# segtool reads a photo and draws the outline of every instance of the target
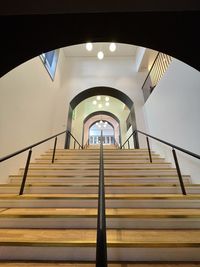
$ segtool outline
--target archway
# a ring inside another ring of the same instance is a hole
[[[98,87],[93,87],[85,90],[81,92],[72,99],[69,105],[68,117],[67,124],[67,130],[71,132],[72,118],[73,111],[78,104],[84,100],[90,97],[100,95],[105,95],[115,97],[126,105],[130,111],[130,122],[133,131],[137,129],[137,128],[134,105],[133,101],[124,93],[123,92],[111,87],[101,86],[96,86]],[[134,137],[134,144],[135,148],[139,148],[138,136],[136,134]],[[68,134],[66,137],[65,148],[69,148],[70,144],[70,137]]]
[[[89,131],[92,126],[96,123],[100,121],[107,121],[107,123],[111,125],[114,131],[114,133],[113,135],[116,142],[121,145],[121,130],[120,121],[113,113],[105,111],[98,111],[90,114],[84,119],[83,124],[83,128],[82,143],[83,145],[86,144],[89,139]]]

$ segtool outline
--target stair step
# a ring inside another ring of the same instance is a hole
[[[99,164],[92,164],[94,165],[86,164],[77,164],[71,165],[70,163],[70,165],[63,167],[65,166],[56,166],[52,165],[46,166],[30,166],[29,171],[34,170],[58,170],[60,171],[71,170],[83,169],[88,170],[92,169],[93,170],[99,170]],[[177,170],[174,168],[169,167],[171,166],[160,166],[154,165],[155,166],[148,165],[138,166],[134,166],[131,164],[122,165],[124,164],[118,164],[117,166],[109,165],[105,163],[104,166],[104,170],[146,170],[159,170],[163,171],[168,170]],[[24,168],[20,168],[20,172],[22,170],[24,170]]]
[[[116,176],[122,176],[124,177],[131,176],[177,176],[177,174],[176,170],[133,170],[106,170],[105,168],[105,176],[111,176],[109,177]],[[33,169],[28,171],[28,175],[36,175],[61,176],[59,177],[66,176],[70,176],[68,175],[74,176],[78,175],[89,176],[98,176],[99,174],[99,169],[93,170],[76,170],[78,169],[70,170],[66,170],[62,171],[56,170],[33,170]],[[188,177],[190,175],[183,175],[184,177]],[[23,171],[20,172],[23,173]]]
[[[78,230],[70,229],[71,230],[65,229],[60,230],[48,229],[0,229],[0,246],[4,245],[15,246],[15,245],[24,246],[34,245],[39,246],[60,246],[58,247],[67,246],[65,247],[72,246],[77,247],[84,246],[88,247],[95,246],[96,242],[96,230],[91,229],[82,229]],[[200,247],[200,230],[175,230],[155,230],[141,230],[107,230],[107,239],[108,247],[164,247],[162,248],[171,247]]]
[[[79,158],[81,159],[67,159],[63,160],[64,159],[57,160],[56,158],[54,164],[65,164],[70,163],[74,164],[85,163],[95,164],[99,163],[99,159],[90,158],[92,159]],[[125,163],[136,164],[145,164],[150,163],[149,158],[147,159],[123,159],[123,157],[119,159],[106,159],[106,162],[109,163],[115,164],[118,163],[127,164]],[[37,158],[39,159],[35,159],[35,163],[33,162],[32,164],[42,164],[51,163],[52,158],[48,159]],[[170,164],[166,162],[165,163],[165,159],[161,158],[156,158],[152,164]]]
[[[0,229],[0,259],[5,260],[9,259],[14,260],[33,260],[37,258],[39,260],[69,260],[95,260],[96,230],[88,229],[10,229]],[[108,260],[119,260],[119,257],[122,261],[137,260],[167,260],[170,256],[170,260],[181,260],[196,261],[200,259],[199,249],[200,247],[200,230],[143,230],[108,230],[107,233],[108,255]]]
[[[62,218],[75,217],[80,218],[84,217],[91,218],[97,218],[97,209],[93,208],[75,208],[71,209],[67,208],[59,208],[61,209],[53,208],[31,208],[27,209],[21,208],[11,208],[9,209],[0,209],[0,218],[8,217],[11,218],[18,217],[25,218],[23,217],[40,218]],[[109,218],[200,218],[200,209],[124,209],[126,208],[120,209],[106,209],[106,217]]]
[[[200,208],[200,195],[195,194],[189,195],[184,196],[180,194],[106,194],[106,207],[109,208],[174,208]],[[14,194],[1,194],[0,201],[0,207],[3,208],[18,207],[16,208],[27,207],[25,208],[32,207],[38,208],[40,207],[47,208],[56,207],[54,208],[66,207],[64,208],[83,207],[88,208],[97,207],[97,194],[25,194],[21,196]]]
[[[121,193],[122,191],[126,194],[130,193],[135,194],[146,194],[150,193],[173,194],[181,193],[181,189],[179,184],[111,184],[105,186],[105,192],[108,194]],[[94,184],[60,184],[56,183],[52,184],[46,184],[38,183],[29,184],[27,183],[24,190],[26,194],[27,193],[33,194],[46,193],[52,194],[57,193],[63,193],[67,194],[74,193],[86,193],[90,194],[98,192],[98,186]],[[10,184],[0,185],[0,193],[4,194],[11,193],[18,193],[19,191],[20,185]],[[200,194],[200,185],[185,185],[186,192],[190,194]]]
[[[138,183],[163,183],[161,184],[170,183],[178,183],[178,178],[171,177],[167,178],[153,177],[133,177],[129,178],[115,177],[111,178],[105,177],[105,182],[116,184],[117,183],[131,183],[129,184]],[[73,184],[85,182],[86,183],[98,183],[99,178],[97,177],[79,177],[81,178],[75,177],[67,177],[63,178],[59,177],[59,178],[39,177],[28,177],[27,179],[27,183],[55,183],[60,183],[60,184],[68,182]],[[21,176],[17,176],[15,177],[10,177],[10,183],[15,184],[21,184],[22,178]],[[191,184],[190,178],[189,177],[185,177],[183,178],[184,184]]]
[[[0,262],[0,267],[96,267],[95,263],[86,263],[76,262],[72,263],[62,262],[32,262],[28,261],[24,262],[18,262],[20,261],[15,262],[11,261],[13,262]],[[193,263],[187,262],[189,263],[183,262],[177,262],[173,263],[165,262],[160,263],[156,262],[152,262],[154,263],[109,263],[109,267],[196,267],[200,265],[199,263]]]
[[[30,228],[34,229],[38,228],[71,229],[81,229],[79,228],[95,229],[97,224],[97,208],[37,208],[18,208],[2,209],[0,212],[0,228]],[[127,209],[106,209],[106,219],[107,229],[173,229],[200,229],[200,213],[199,209]]]

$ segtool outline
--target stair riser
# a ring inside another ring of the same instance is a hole
[[[71,159],[59,160],[55,160],[54,164],[69,164],[83,164],[88,163],[93,164],[97,164],[99,163],[99,159],[94,159],[92,158],[87,160],[85,159],[74,159],[76,160]],[[111,160],[113,159],[107,159],[106,162],[114,164],[115,163],[119,163],[123,164],[124,161],[124,163],[137,164],[141,164],[145,163],[148,164],[150,163],[149,158],[145,159],[126,159],[120,158],[122,159],[117,159]],[[35,159],[35,163],[38,164],[51,164],[51,160],[53,159],[44,160],[46,159]],[[158,158],[154,160],[154,163],[159,164],[163,163],[166,161],[162,158]]]
[[[97,219],[93,218],[65,218],[61,219],[57,218],[0,218],[0,228],[8,228],[12,229],[21,228],[29,228],[36,229],[45,228],[52,229],[50,228],[59,229],[78,229],[82,228],[89,229],[95,229],[97,225]],[[164,218],[160,219],[146,219],[124,218],[118,218],[114,219],[108,218],[107,217],[106,222],[107,229],[113,229],[111,228],[118,229],[200,229],[200,218],[198,219],[185,218],[183,219]]]
[[[95,247],[32,247],[4,246],[0,246],[0,259],[3,260],[52,260],[57,261],[61,260],[76,261],[94,261],[95,259],[96,251]],[[111,261],[169,261],[188,261],[199,261],[200,257],[199,248],[193,248],[187,247],[189,248],[108,248],[108,259]]]
[[[55,166],[41,166],[43,165],[37,166],[30,166],[29,170],[32,171],[44,171],[48,170],[55,171],[60,171],[77,170],[98,170],[99,168],[99,164],[95,164],[91,165],[87,164],[69,164],[71,165],[61,167]],[[164,171],[162,170],[167,170],[171,171],[171,168],[168,166],[148,166],[150,165],[142,166],[135,166],[131,164],[115,164],[117,165],[116,167],[114,163],[113,165],[104,164],[104,170],[122,170],[122,169],[126,171],[130,170],[134,171],[139,170],[149,170],[153,171],[155,170],[159,170]],[[20,171],[24,171],[24,168],[20,168]]]
[[[145,177],[147,178],[123,178],[117,177],[119,178],[105,178],[105,182],[114,184],[119,183],[128,183],[132,184],[136,183],[140,184],[145,183],[173,183],[178,184],[178,178],[162,178],[158,177],[151,178]],[[98,183],[98,179],[97,177],[85,178],[75,178],[77,177],[71,178],[68,177],[64,178],[44,178],[40,177],[42,178],[27,178],[27,183],[60,183],[58,184],[66,183],[70,183],[77,184],[85,182],[83,183]],[[13,178],[9,181],[13,184],[21,184],[22,179],[14,178]],[[184,178],[183,180],[185,184],[190,184],[190,179],[188,178]]]
[[[80,208],[78,207],[87,208],[97,208],[97,199],[91,200],[74,199],[58,200],[29,200],[25,199],[23,200],[16,200],[18,201],[10,200],[1,200],[0,204],[0,208],[35,208],[42,208],[40,207],[47,208]],[[122,199],[118,200],[106,200],[106,207],[109,208],[200,208],[200,200],[148,200],[125,200]]]
[[[123,192],[123,194],[149,194],[153,193],[158,194],[181,194],[181,189],[178,187],[145,187],[139,186],[141,187],[106,187],[104,191],[108,194],[112,194],[117,193],[119,194]],[[72,186],[74,187],[68,186],[70,187],[65,186],[61,187],[41,187],[37,186],[39,187],[26,187],[24,191],[25,194],[68,194],[72,193],[81,194],[89,194],[98,193],[98,187],[80,187]],[[0,193],[3,194],[16,194],[20,191],[18,187],[3,187],[1,188],[0,189]],[[200,188],[186,188],[187,193],[192,194],[199,194],[200,192]]]
[[[168,171],[158,170],[106,170],[105,168],[105,176],[127,176],[125,175],[132,176],[130,175],[134,176],[138,175],[139,176],[160,176],[164,175],[167,176],[174,175],[172,176],[177,176],[177,172],[172,170],[173,171],[167,170]],[[80,175],[89,176],[98,176],[99,174],[99,169],[95,170],[80,170],[74,169],[76,170],[66,170],[62,171],[50,170],[52,171],[44,170],[29,170],[28,175],[46,175],[53,176],[51,175],[57,176],[55,175],[62,176],[69,176],[69,175],[73,176],[77,175],[82,176]],[[20,174],[23,174],[24,172],[25,171],[20,171]]]

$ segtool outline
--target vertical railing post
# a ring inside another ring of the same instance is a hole
[[[186,195],[186,192],[184,184],[182,177],[182,176],[179,165],[175,149],[173,147],[172,151],[173,155],[176,168],[179,179],[180,187],[181,185],[182,194],[185,195]]]
[[[22,195],[23,194],[26,181],[28,171],[31,157],[32,153],[32,149],[30,149],[28,154],[25,168],[23,176],[21,185],[19,195]]]
[[[128,149],[130,149],[130,143],[128,139]]]
[[[57,144],[57,137],[56,137],[54,142],[54,146],[52,158],[52,163],[54,163],[55,157],[56,148]]]
[[[101,130],[100,153],[100,157],[99,176],[99,180],[98,201],[98,206],[97,227],[97,231],[96,252],[96,267],[107,267],[107,250],[106,225],[105,204],[105,199],[104,178],[104,172],[103,151],[103,135]]]
[[[152,158],[150,146],[149,142],[149,138],[147,137],[146,138],[147,144],[149,155],[149,159],[151,164],[152,162]]]
[[[74,139],[74,150],[76,146],[76,141]]]

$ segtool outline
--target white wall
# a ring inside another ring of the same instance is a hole
[[[51,118],[54,118],[57,111],[56,105],[57,95],[66,95],[66,91],[64,71],[65,65],[65,58],[61,50],[59,58],[55,79],[53,83],[43,64],[39,57],[37,57],[19,66],[0,79],[0,148],[1,146],[0,157],[4,156],[20,149],[50,136],[55,133],[65,130],[66,126],[66,115],[67,111],[66,102],[63,98],[63,100],[60,104],[65,106],[61,108],[65,113],[65,120],[61,117],[57,123]],[[23,167],[25,162],[27,153],[24,154],[8,161],[0,164],[0,182],[6,182],[8,174],[12,174],[16,173],[19,167]],[[32,150],[34,151],[33,158],[49,148],[50,144],[52,147],[52,141]]]
[[[149,132],[151,134],[195,153],[200,154],[200,141],[199,137],[200,129],[199,117],[200,111],[200,73],[196,70],[185,64],[175,59],[172,62],[164,76],[146,102],[144,107],[146,115],[146,119],[148,124]],[[187,156],[182,153],[178,153],[178,157],[180,160],[181,169],[183,174],[191,174],[194,182],[200,183],[200,161]],[[152,142],[153,148],[172,161],[171,152],[166,146],[158,144],[157,142]]]

